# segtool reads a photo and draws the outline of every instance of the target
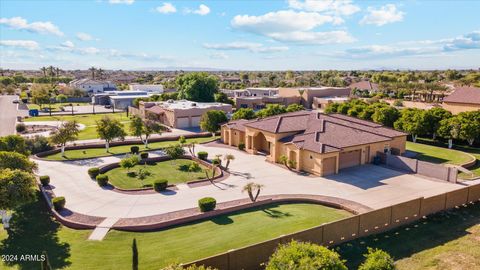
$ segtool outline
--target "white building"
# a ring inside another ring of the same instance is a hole
[[[144,91],[150,93],[160,94],[164,92],[164,90],[163,85],[159,84],[129,84],[129,90],[134,91]]]
[[[109,81],[101,81],[84,78],[86,79],[81,79],[70,81],[69,86],[73,88],[82,90],[90,94],[102,93],[106,91],[111,91],[116,90],[116,85]]]
[[[145,91],[131,91],[125,90],[127,91],[106,91],[102,93],[92,95],[92,103],[100,105],[113,105],[114,109],[121,110],[127,109],[127,107],[133,105],[133,101],[137,98],[149,98],[152,94]]]

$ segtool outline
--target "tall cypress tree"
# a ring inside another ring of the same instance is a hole
[[[136,240],[134,237],[132,245],[132,270],[138,270],[138,252],[137,247]]]

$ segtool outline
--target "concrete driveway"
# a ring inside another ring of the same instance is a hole
[[[216,198],[218,202],[223,202],[248,197],[241,191],[243,186],[249,182],[255,182],[265,185],[262,195],[288,194],[307,194],[333,196],[357,202],[373,208],[380,208],[423,196],[428,196],[461,188],[463,186],[442,182],[434,181],[413,175],[403,174],[383,167],[368,165],[342,170],[340,174],[327,177],[318,177],[299,175],[274,164],[265,162],[265,157],[250,155],[235,149],[198,145],[196,151],[208,151],[211,158],[216,154],[234,153],[235,159],[230,166],[231,176],[224,181],[213,185],[191,188],[185,185],[179,185],[179,190],[164,194],[143,194],[139,195],[123,194],[100,188],[87,174],[88,168],[118,161],[121,157],[110,157],[77,161],[38,161],[40,175],[50,175],[56,196],[66,196],[66,207],[75,212],[88,215],[115,218],[140,217],[160,214],[195,207],[199,198],[210,196]]]

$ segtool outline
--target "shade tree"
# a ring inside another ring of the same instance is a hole
[[[107,117],[103,117],[103,118],[97,121],[96,122],[96,130],[99,137],[105,141],[105,145],[107,153],[109,150],[109,146],[112,141],[116,139],[120,139],[123,140],[126,134],[123,128],[123,124],[118,120]]]
[[[50,136],[50,141],[54,144],[59,144],[61,147],[61,154],[63,158],[65,155],[65,147],[68,142],[74,141],[78,138],[79,130],[78,124],[74,121],[70,121],[66,122],[63,122],[59,128],[51,133]]]

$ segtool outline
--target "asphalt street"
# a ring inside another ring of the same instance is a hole
[[[18,96],[8,95],[9,96],[0,95],[0,136],[4,136],[14,134],[15,128],[16,118],[18,114],[17,107],[18,104],[11,103],[16,99],[18,99]]]

